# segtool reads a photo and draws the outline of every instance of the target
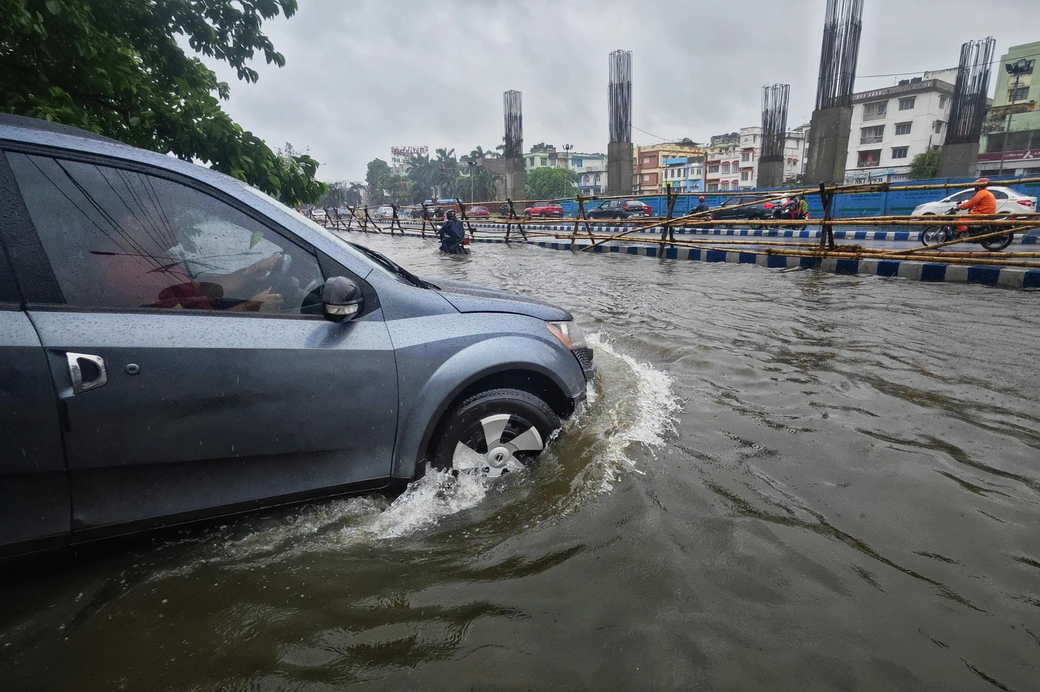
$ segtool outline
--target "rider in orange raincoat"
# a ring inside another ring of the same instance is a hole
[[[988,178],[980,178],[975,181],[976,194],[965,202],[959,205],[959,209],[969,210],[970,214],[974,215],[995,214],[997,210],[996,198],[987,188],[990,181]],[[963,233],[968,230],[966,225],[959,225],[956,230]],[[960,219],[961,222],[968,223],[968,219]]]

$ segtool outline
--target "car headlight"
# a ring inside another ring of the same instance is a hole
[[[573,350],[587,347],[585,334],[577,325],[574,321],[554,321],[552,322],[546,322],[547,329],[551,333],[569,350]]]

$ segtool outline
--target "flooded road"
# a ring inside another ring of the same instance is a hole
[[[429,475],[393,501],[380,497],[339,499],[251,516],[181,536],[98,550],[5,574],[0,622],[0,678],[8,689],[333,690],[355,685],[369,689],[770,689],[1035,690],[1040,688],[1040,319],[1035,292],[774,270],[759,267],[557,252],[528,247],[477,245],[471,258],[439,256],[429,241],[352,235],[422,275],[472,281],[543,297],[569,308],[594,336],[600,375],[588,408],[568,425],[536,467],[494,482]]]

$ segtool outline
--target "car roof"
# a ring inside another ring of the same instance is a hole
[[[101,156],[126,162],[145,164],[195,179],[231,196],[286,228],[299,227],[300,219],[280,203],[242,181],[212,169],[174,157],[138,148],[79,128],[27,117],[4,114],[0,116],[0,148],[6,142],[45,146]],[[375,265],[356,251],[342,252],[344,244],[329,231],[316,224],[305,220],[305,224],[311,233],[319,236],[313,244],[329,254],[348,255],[352,261],[346,263],[350,269],[364,278]]]

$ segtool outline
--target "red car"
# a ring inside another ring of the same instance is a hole
[[[485,207],[480,206],[468,207],[466,213],[467,217],[472,218],[488,218],[490,214],[489,210]]]
[[[563,217],[563,208],[559,204],[552,202],[538,202],[524,210],[524,214],[529,217]]]

